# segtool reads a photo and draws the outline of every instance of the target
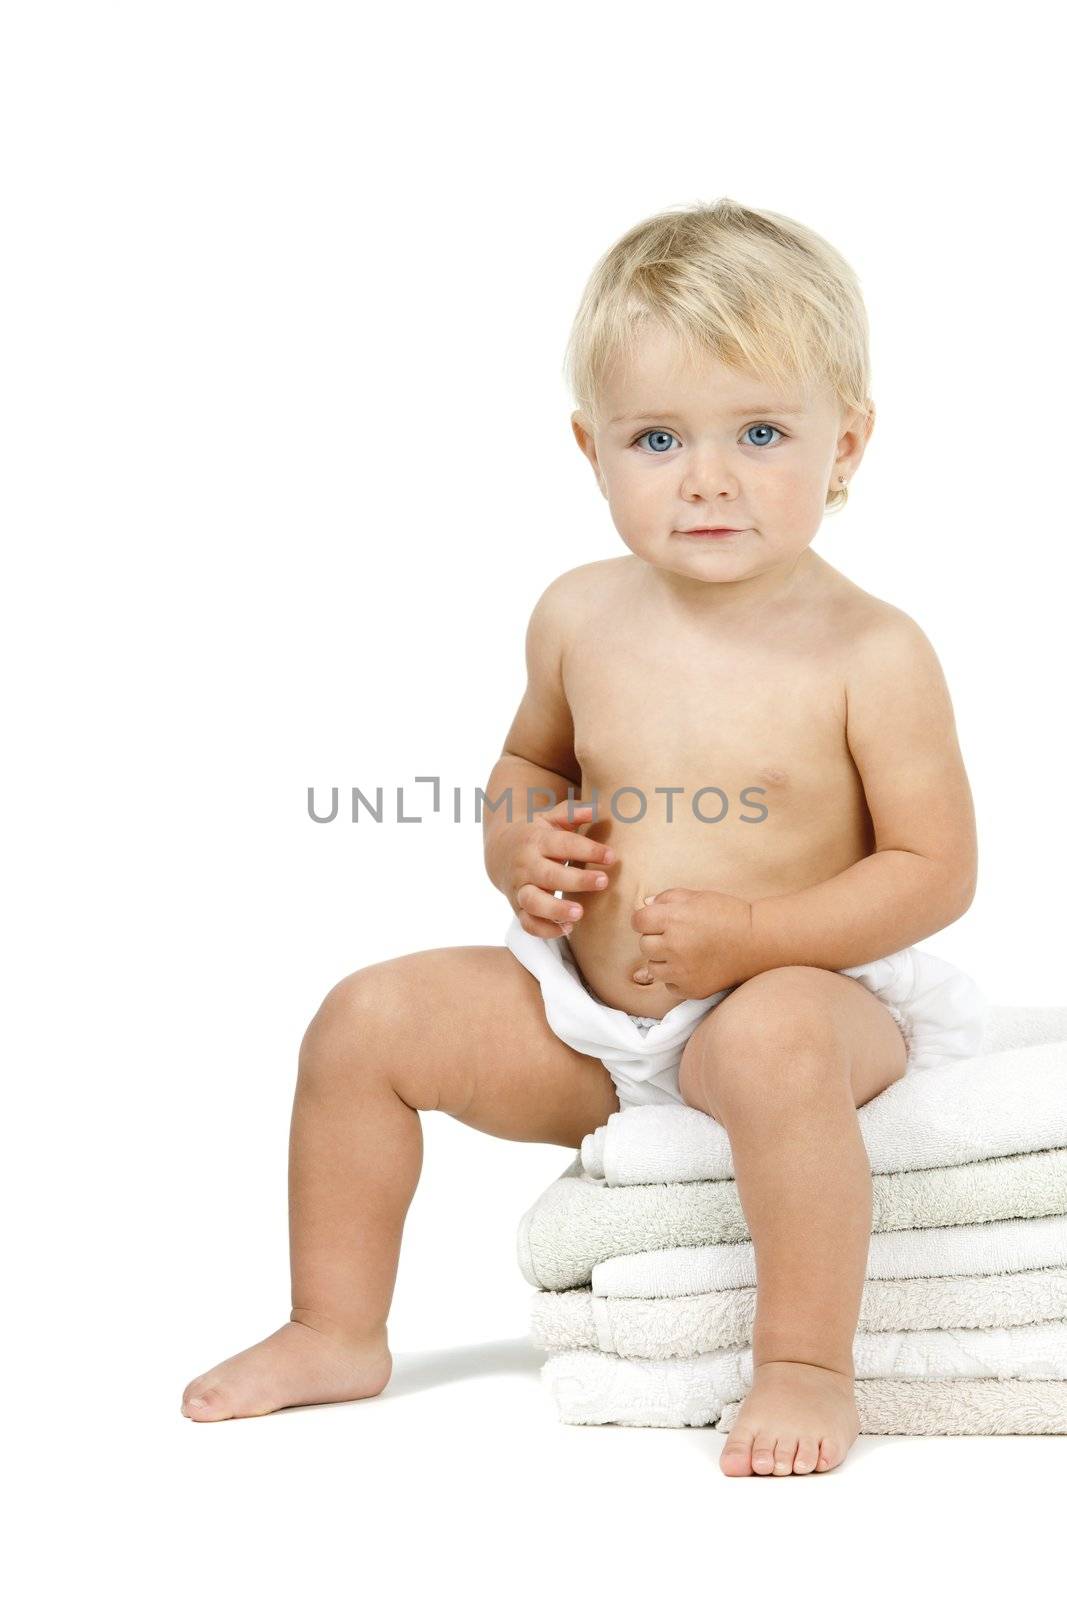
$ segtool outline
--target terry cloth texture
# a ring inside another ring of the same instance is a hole
[[[914,1434],[1067,1433],[1067,1008],[993,1007],[988,1014],[982,1053],[906,1076],[857,1112],[873,1173],[873,1223],[868,1267],[854,1347],[857,1404],[863,1432]],[[517,1252],[524,1277],[538,1289],[531,1308],[534,1344],[550,1352],[541,1376],[563,1422],[661,1426],[712,1425],[727,1433],[751,1380],[751,1336],[756,1300],[755,1256],[737,1191],[726,1130],[684,1104],[635,1106],[613,1114],[521,1220]]]

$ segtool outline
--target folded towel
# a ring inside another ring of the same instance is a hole
[[[520,1219],[517,1244],[520,1270],[532,1286],[559,1291],[589,1284],[596,1263],[621,1255],[667,1248],[743,1242],[751,1238],[734,1179],[612,1186],[584,1174],[578,1157]],[[873,1233],[1067,1214],[1067,1148],[987,1160],[961,1166],[873,1176]],[[623,1114],[636,1116],[671,1108],[642,1107]]]
[[[946,1167],[1002,1156],[1067,1146],[1067,1042],[1057,1041],[1015,1048],[962,1060],[948,1061],[900,1079],[856,1112],[873,1174]],[[609,1186],[724,1179],[734,1175],[727,1129],[702,1112],[686,1105],[633,1106],[610,1115],[605,1125],[583,1138],[580,1160],[590,1176],[604,1178]]]
[[[591,1350],[574,1350],[565,1355],[554,1355],[541,1367],[541,1380],[555,1402],[561,1422],[615,1422],[625,1427],[707,1427],[713,1421],[724,1435],[733,1427],[745,1392],[730,1395],[716,1384],[722,1368],[711,1354],[686,1362],[633,1362],[618,1355],[599,1355]],[[902,1378],[897,1374],[869,1376],[856,1365],[856,1403],[861,1434],[984,1434],[1067,1434],[1067,1380],[1052,1378]]]
[[[874,1176],[874,1219],[854,1353],[861,1432],[872,1434],[1067,1434],[1067,1008],[996,1007],[989,1011],[982,1055],[908,1075],[857,1113]],[[562,1421],[651,1426],[716,1425],[728,1433],[752,1379],[751,1331],[755,1312],[755,1255],[738,1198],[726,1129],[688,1106],[646,1106],[615,1114],[584,1142],[578,1157],[521,1220],[519,1264],[528,1281],[552,1292],[535,1295],[534,1342],[559,1350],[541,1369]]]
[[[947,1228],[924,1228],[871,1235],[866,1275],[867,1279],[922,1278],[1003,1273],[1041,1267],[1067,1267],[1067,1215],[1049,1218],[1006,1221]],[[646,1251],[602,1260],[592,1271],[593,1294],[647,1298],[705,1293],[714,1290],[756,1285],[755,1248],[751,1241],[745,1243]]]
[[[852,1345],[856,1378],[1005,1378],[1054,1378],[1067,1380],[1067,1322],[1034,1322],[1022,1328],[936,1328],[918,1333],[857,1333]],[[571,1350],[570,1354],[587,1358],[587,1371],[608,1374],[611,1381],[632,1376],[635,1395],[642,1383],[664,1394],[674,1395],[682,1383],[695,1395],[698,1389],[709,1404],[718,1396],[721,1406],[746,1394],[752,1385],[752,1346],[745,1344],[730,1350],[710,1350],[703,1355],[682,1355],[671,1360],[645,1360],[593,1350]],[[569,1370],[565,1355],[551,1358],[564,1364],[552,1371]]]
[[[952,1379],[923,1381],[873,1380],[857,1382],[854,1391],[863,1435],[944,1436],[1067,1435],[1067,1383],[1058,1380]],[[727,1406],[715,1428],[728,1434],[735,1422],[740,1401]]]
[[[695,1356],[751,1343],[756,1307],[756,1289],[745,1288],[654,1299],[597,1296],[588,1287],[559,1292],[541,1291],[531,1297],[530,1322],[533,1346],[552,1351],[588,1348],[627,1357],[659,1360]],[[858,1333],[1002,1328],[1067,1319],[1067,1268],[1039,1268],[993,1275],[870,1281],[864,1283],[857,1328]]]
[[[1020,1047],[1067,1040],[1067,1007],[1034,1007],[1000,1006],[990,1008],[987,1014],[986,1026],[981,1055]]]

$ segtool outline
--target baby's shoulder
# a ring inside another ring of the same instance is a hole
[[[627,581],[633,557],[627,556],[596,560],[565,571],[553,579],[547,586],[537,601],[537,610],[563,620],[569,616],[588,617],[589,611],[596,603],[605,601]]]
[[[846,646],[854,647],[864,642],[874,643],[881,640],[914,638],[923,634],[920,626],[908,613],[890,602],[863,589],[838,573],[829,614],[836,634]]]
[[[557,589],[562,593],[588,593],[591,589],[598,588],[606,581],[623,581],[637,563],[632,555],[599,559],[582,564],[558,575],[549,586],[550,589]]]
[[[585,564],[563,572],[549,582],[535,602],[528,621],[526,646],[528,659],[552,663],[553,672],[565,660],[582,631],[598,621],[597,609],[604,604],[605,595],[616,589],[617,558],[610,558]]]
[[[863,707],[872,718],[884,714],[886,694],[892,687],[914,697],[940,695],[944,686],[944,676],[936,650],[920,623],[904,609],[850,584],[853,594],[849,596],[839,636],[845,646],[841,653],[849,710],[855,719]]]

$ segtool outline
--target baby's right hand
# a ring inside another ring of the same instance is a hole
[[[567,814],[568,801],[563,801],[528,822],[516,822],[508,828],[509,857],[505,871],[505,892],[524,930],[537,937],[554,938],[566,933],[583,912],[577,902],[556,898],[553,890],[575,893],[608,887],[608,874],[588,868],[564,865],[569,860],[609,865],[616,860],[615,851],[575,831],[578,827],[592,820],[593,805],[573,804],[571,818]]]

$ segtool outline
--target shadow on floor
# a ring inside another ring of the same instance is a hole
[[[442,1350],[419,1352],[402,1352],[394,1356],[394,1368],[390,1382],[380,1398],[400,1397],[475,1377],[492,1377],[502,1375],[526,1375],[536,1381],[549,1352],[534,1348],[527,1339],[517,1338]]]
[[[525,1337],[489,1343],[437,1350],[394,1353],[393,1371],[386,1389],[379,1395],[367,1398],[376,1406],[414,1394],[473,1378],[489,1378],[504,1375],[526,1376],[534,1383],[538,1382],[540,1370],[550,1352],[537,1349]],[[361,1405],[364,1401],[324,1402],[313,1406],[290,1406],[269,1414],[273,1418],[292,1416],[308,1410],[326,1410],[336,1406]]]

